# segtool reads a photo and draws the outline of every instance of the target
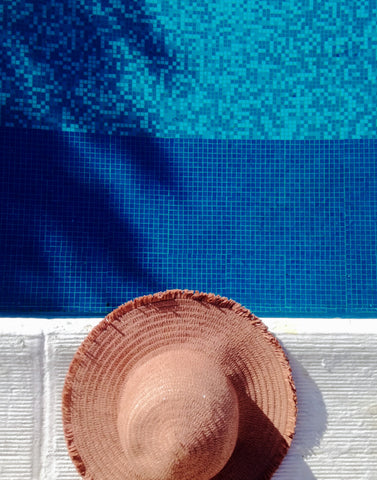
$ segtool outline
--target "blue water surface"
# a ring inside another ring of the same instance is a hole
[[[1,126],[126,135],[145,134],[167,138],[262,139],[348,139],[375,138],[377,121],[377,3],[373,0],[206,0],[57,0],[49,2],[12,0],[3,3],[0,9],[1,26],[0,43],[2,76],[0,88]]]
[[[95,0],[43,2],[13,0],[0,5],[0,164],[0,311],[7,314],[102,315],[133,297],[169,288],[185,288],[208,291],[234,298],[259,315],[362,316],[377,314],[377,7],[375,1],[289,0],[281,1]]]

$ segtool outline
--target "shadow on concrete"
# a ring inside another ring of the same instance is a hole
[[[326,407],[321,392],[306,370],[295,357],[284,346],[284,349],[289,359],[297,392],[298,412],[296,430],[291,447],[276,474],[274,475],[273,480],[290,480],[294,479],[305,480],[316,480],[315,476],[306,462],[305,458],[311,455],[314,449],[319,446],[327,427],[327,414]]]

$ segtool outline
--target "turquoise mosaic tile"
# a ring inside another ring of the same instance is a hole
[[[0,122],[1,126],[125,135],[151,135],[162,138],[265,139],[348,139],[375,138],[377,121],[377,6],[375,1],[316,0],[256,1],[129,0],[83,1],[70,0],[47,2],[11,0],[4,3],[1,10],[1,47]]]
[[[186,288],[210,291],[234,298],[260,315],[364,316],[377,314],[377,112],[377,4],[369,0],[242,1],[60,0],[53,2],[9,0],[0,4],[0,162],[0,310],[5,313],[103,314],[132,297],[168,288]]]

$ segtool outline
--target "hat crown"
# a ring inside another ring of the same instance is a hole
[[[237,396],[233,386],[213,361],[201,353],[186,349],[165,351],[136,366],[127,377],[119,403],[117,426],[121,444],[128,461],[135,473],[135,478],[142,480],[208,480],[214,477],[225,465],[232,454],[237,440],[238,432],[239,413]]]

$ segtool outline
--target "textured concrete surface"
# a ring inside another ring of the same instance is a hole
[[[377,320],[263,319],[282,343],[289,356],[297,389],[299,411],[296,435],[288,455],[275,475],[273,480],[311,480],[350,479],[377,480]],[[44,480],[74,480],[79,478],[68,456],[62,431],[60,406],[62,388],[67,368],[78,346],[90,329],[100,319],[57,319],[41,320],[1,318],[0,326],[0,479],[5,480],[33,479]]]

